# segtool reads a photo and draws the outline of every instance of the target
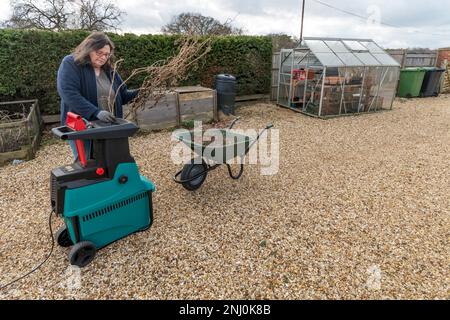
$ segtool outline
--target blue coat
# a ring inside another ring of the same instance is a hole
[[[89,121],[96,120],[97,115],[101,109],[99,109],[97,99],[97,88],[95,72],[91,64],[81,65],[75,63],[73,55],[69,55],[64,57],[59,68],[57,76],[57,89],[58,93],[61,98],[61,124],[65,125],[67,112],[71,111],[82,116]],[[115,117],[123,118],[122,104],[126,104],[135,98],[138,94],[138,90],[128,90],[126,85],[123,85],[120,90],[120,94],[118,94],[115,103]],[[123,81],[117,72],[114,81],[114,91],[118,92],[117,89]],[[105,72],[111,81],[113,73],[110,71]]]

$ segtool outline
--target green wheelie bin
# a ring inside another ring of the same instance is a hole
[[[414,97],[419,97],[420,95],[423,82],[426,72],[426,70],[422,68],[407,68],[402,70],[401,70],[399,87],[398,94],[399,97],[411,98]]]

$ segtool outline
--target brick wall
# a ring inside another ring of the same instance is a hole
[[[443,65],[444,63],[446,59],[449,64],[450,62],[450,49],[440,49],[439,51],[437,65],[438,67],[445,66]]]

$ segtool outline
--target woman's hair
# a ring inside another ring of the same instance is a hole
[[[99,50],[103,48],[104,46],[109,45],[111,50],[111,55],[105,64],[106,67],[112,68],[114,63],[114,45],[107,35],[102,32],[93,32],[80,43],[75,49],[73,53],[74,59],[77,64],[87,64],[91,62],[89,56],[91,52]]]

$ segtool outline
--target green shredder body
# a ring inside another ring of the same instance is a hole
[[[152,193],[156,190],[154,184],[139,173],[138,167],[129,150],[128,137],[133,135],[138,130],[137,126],[127,120],[119,119],[114,123],[106,123],[99,121],[90,122],[85,128],[83,120],[80,116],[71,114],[71,119],[75,119],[73,127],[68,121],[68,125],[52,129],[53,133],[64,140],[76,140],[79,160],[72,164],[53,169],[51,173],[51,205],[54,212],[63,218],[66,226],[57,232],[56,237],[58,244],[64,247],[72,246],[69,256],[70,263],[77,266],[84,267],[94,259],[96,250],[138,231],[147,230],[153,223]],[[85,160],[84,140],[91,140],[90,158]]]
[[[144,177],[139,175],[137,165],[128,163],[118,165],[114,179],[85,187],[66,190],[64,219],[73,243],[81,241],[92,241],[99,249],[134,232],[148,228],[152,221],[152,193],[155,189],[154,185]],[[120,176],[128,176],[127,184],[118,183]]]
[[[411,98],[420,96],[423,81],[425,76],[426,70],[422,68],[407,68],[402,70],[401,70],[399,87],[398,94],[399,97]]]

